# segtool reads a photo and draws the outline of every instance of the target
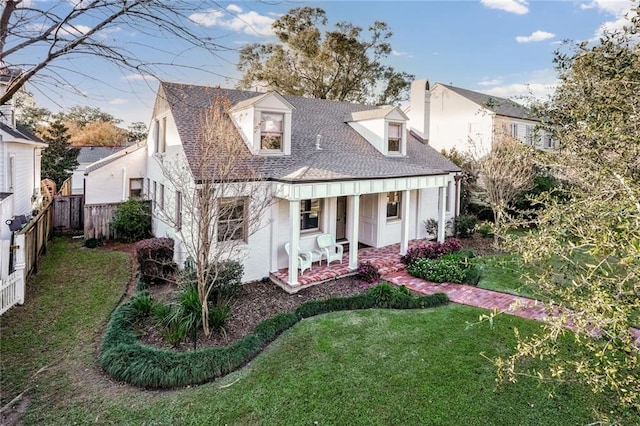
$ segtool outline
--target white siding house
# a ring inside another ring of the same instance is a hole
[[[435,218],[440,224],[438,239],[445,239],[444,222],[455,215],[456,196],[455,176],[461,170],[410,131],[408,118],[398,107],[382,107],[280,95],[274,92],[262,93],[169,83],[160,83],[147,144],[146,182],[155,209],[161,208],[168,217],[177,217],[176,187],[161,165],[171,159],[181,162],[196,175],[195,165],[199,158],[197,141],[202,137],[202,113],[213,104],[215,98],[223,97],[231,104],[228,113],[240,138],[246,145],[247,163],[260,174],[260,193],[273,196],[272,205],[262,216],[256,232],[244,235],[236,255],[244,266],[246,281],[261,279],[280,269],[289,268],[287,286],[298,286],[297,252],[312,249],[319,234],[330,234],[338,241],[356,247],[360,244],[377,247],[400,243],[400,252],[406,252],[410,239],[427,237],[422,221]],[[174,238],[177,261],[184,261],[185,251],[181,241],[191,235],[193,223],[183,223],[180,229],[154,214],[153,231],[156,236]],[[354,271],[358,264],[357,250],[349,250],[349,267]],[[252,201],[248,200],[239,211],[250,210]],[[291,246],[290,256],[284,250],[286,242]]]
[[[88,166],[101,160],[124,148],[122,147],[116,147],[93,146],[89,147],[81,147],[77,159],[79,164],[73,172],[72,177],[72,194],[77,195],[84,194],[84,184],[85,172]]]
[[[537,127],[540,123],[527,108],[513,101],[448,85],[437,83],[431,88],[427,80],[415,80],[412,85],[412,100],[407,113],[410,118],[412,130],[428,141],[428,143],[438,151],[455,149],[461,152],[468,152],[478,158],[483,156],[489,152],[494,141],[502,137],[512,137],[541,150],[550,150],[556,148],[549,135]],[[414,127],[414,122],[419,129],[422,125],[426,129],[423,133]]]

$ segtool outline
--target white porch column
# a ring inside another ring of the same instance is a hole
[[[289,219],[290,223],[289,234],[289,245],[288,274],[288,284],[293,286],[298,285],[298,245],[300,237],[300,200],[289,200]]]
[[[445,214],[446,212],[446,199],[447,187],[445,186],[438,187],[439,197],[438,225],[437,238],[437,242],[444,242],[445,238],[446,218]]]
[[[411,198],[410,197],[410,190],[402,190],[401,211],[401,233],[400,250],[400,254],[405,255],[408,249],[409,239],[409,227],[410,205]]]
[[[349,268],[354,271],[358,266],[358,251],[359,229],[359,208],[360,204],[359,199],[360,195],[350,195],[347,200],[348,202],[347,209],[349,213],[348,221],[348,225],[349,234],[348,232],[349,244]]]
[[[278,269],[278,259],[279,255],[278,238],[278,225],[279,199],[274,198],[274,201],[271,206],[271,212],[270,235],[271,240],[270,263],[270,272],[276,272]]]

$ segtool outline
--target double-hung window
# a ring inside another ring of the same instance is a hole
[[[284,114],[280,113],[275,113],[261,112],[260,139],[260,149],[266,151],[283,151],[284,129]]]
[[[402,193],[399,191],[387,192],[387,207],[386,216],[388,220],[391,220],[400,218],[401,205],[402,199]]]
[[[320,229],[321,203],[319,199],[308,199],[306,200],[301,200],[300,205],[300,211],[301,215],[300,220],[300,231],[312,231]]]
[[[247,222],[246,218],[247,208],[247,198],[230,198],[219,200],[218,206],[217,235],[218,242],[238,240],[247,241]]]
[[[401,148],[402,132],[402,125],[398,123],[389,123],[387,130],[387,147],[388,153],[399,153]]]

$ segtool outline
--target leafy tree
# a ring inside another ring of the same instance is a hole
[[[139,142],[144,140],[147,138],[148,132],[147,126],[142,122],[134,122],[129,125],[127,133],[127,137],[129,141],[134,142]]]
[[[550,165],[565,182],[569,203],[544,194],[539,198],[545,207],[537,215],[537,230],[519,238],[507,238],[507,248],[519,253],[537,271],[532,282],[552,298],[553,303],[549,308],[558,313],[540,334],[527,338],[519,337],[517,351],[513,356],[496,360],[502,378],[514,381],[521,375],[530,374],[525,361],[531,358],[546,358],[551,361],[549,370],[532,372],[545,380],[581,380],[597,392],[609,392],[621,402],[640,409],[640,350],[630,328],[640,326],[640,99],[640,48],[637,33],[640,29],[639,7],[630,26],[621,31],[605,34],[597,43],[580,43],[568,52],[558,51],[554,57],[560,83],[552,99],[538,106],[541,116],[546,118],[547,130],[553,131],[562,148]],[[569,353],[559,351],[557,342],[567,331],[567,323],[577,332],[574,339],[578,349]]]
[[[364,37],[362,28],[346,22],[337,23],[334,30],[321,30],[328,24],[325,11],[319,8],[303,7],[293,9],[275,21],[272,26],[280,43],[248,44],[241,49],[238,67],[244,74],[239,86],[245,88],[262,85],[285,94],[343,101],[382,104],[396,103],[405,98],[413,76],[381,63],[392,51],[388,41],[392,34],[385,22],[376,21],[368,28],[369,38]]]
[[[32,107],[29,106],[20,108],[17,117],[17,123],[35,134],[48,120],[52,115],[51,111],[46,108],[34,106]]]
[[[117,119],[110,114],[103,111],[98,107],[74,105],[65,113],[59,113],[54,117],[60,121],[73,123],[81,128],[93,123],[105,123],[118,124],[122,122],[122,119]]]
[[[110,122],[95,121],[97,122],[91,122],[81,127],[72,122],[66,123],[69,128],[70,138],[69,140],[72,146],[121,146],[127,139],[127,131]]]
[[[73,169],[79,165],[77,159],[79,152],[79,148],[74,148],[69,145],[69,138],[66,126],[62,122],[56,121],[50,125],[43,135],[43,139],[49,146],[42,151],[41,170],[42,177],[52,179],[58,188],[71,176]]]

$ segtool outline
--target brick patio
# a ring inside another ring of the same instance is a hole
[[[271,280],[289,293],[295,293],[302,289],[325,282],[348,276],[354,275],[356,271],[350,270],[349,265],[348,251],[346,249],[341,263],[337,262],[333,262],[328,266],[324,260],[322,265],[314,262],[312,268],[299,275],[298,279],[299,285],[293,286],[287,284],[288,278],[288,268],[281,269],[274,273],[270,273]],[[404,265],[400,261],[400,243],[378,248],[369,247],[358,249],[358,262],[370,262],[379,270],[382,275],[395,272],[404,269]],[[424,244],[426,240],[412,240],[408,243],[410,247],[420,244]]]

